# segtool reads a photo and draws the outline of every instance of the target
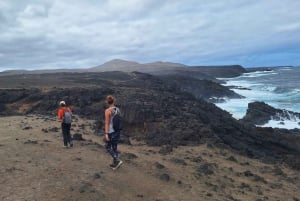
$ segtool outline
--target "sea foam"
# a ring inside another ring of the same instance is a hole
[[[297,76],[299,73],[297,68],[294,73],[293,68],[280,68],[275,70],[269,71],[265,71],[246,73],[238,77],[233,78],[219,79],[225,81],[223,85],[231,88],[234,92],[240,94],[246,98],[240,99],[226,99],[225,98],[226,102],[215,104],[219,107],[231,113],[234,118],[239,119],[243,118],[245,115],[248,107],[248,103],[256,101],[262,101],[266,103],[275,108],[288,110],[296,112],[300,112],[300,89],[295,84],[295,79],[291,81],[291,76]],[[300,128],[299,122],[300,120],[295,120],[285,119],[279,120],[271,119],[267,124],[262,126],[274,127],[291,129],[296,128]],[[288,74],[283,74],[282,72],[292,73],[292,75]]]
[[[283,121],[271,120],[269,122],[263,125],[257,125],[255,126],[264,127],[280,128],[291,129],[295,129],[295,128],[299,129],[300,127],[299,123],[295,121],[287,120]]]

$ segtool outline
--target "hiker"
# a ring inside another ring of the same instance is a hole
[[[70,148],[71,147],[73,147],[73,145],[70,132],[71,125],[72,119],[72,112],[70,107],[67,107],[65,101],[60,101],[59,106],[60,104],[60,108],[58,110],[58,117],[61,122],[61,125],[63,137],[64,146],[62,147],[67,148],[69,143]]]
[[[106,103],[108,104],[108,108],[105,111],[105,134],[106,146],[105,146],[108,153],[112,156],[113,160],[112,164],[109,166],[116,170],[123,162],[119,159],[117,148],[118,143],[120,138],[120,129],[116,128],[116,126],[120,126],[121,125],[113,125],[114,121],[116,123],[114,124],[118,124],[121,122],[116,122],[114,118],[120,115],[120,111],[118,107],[116,107],[114,101],[114,97],[110,95],[106,97]]]

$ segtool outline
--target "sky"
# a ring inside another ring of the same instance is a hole
[[[96,66],[113,59],[122,59],[144,63],[158,61],[166,61],[180,63],[188,65],[220,65],[239,64],[245,67],[260,66],[294,65],[300,67],[300,0],[214,0],[89,0],[0,0],[0,70],[21,69],[85,68]]]

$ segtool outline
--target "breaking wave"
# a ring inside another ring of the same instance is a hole
[[[248,103],[256,101],[262,101],[276,108],[286,110],[297,112],[300,113],[300,68],[293,68],[288,67],[284,68],[279,68],[272,71],[264,71],[260,72],[246,73],[239,77],[227,79],[221,79],[226,82],[224,85],[230,87],[235,92],[245,97],[244,99],[228,99],[224,102],[215,104],[219,107],[231,113],[234,118],[239,119],[243,118],[246,113],[248,107]],[[299,119],[294,120],[286,116],[280,118],[275,116],[266,126],[285,128],[300,128]]]

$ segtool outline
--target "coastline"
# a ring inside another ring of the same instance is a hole
[[[286,111],[295,112],[300,112],[300,104],[298,107],[297,99],[295,99],[295,104],[289,102],[292,97],[298,98],[297,97],[296,87],[294,91],[289,87],[286,87],[285,92],[283,86],[276,86],[276,84],[270,85],[275,80],[271,80],[269,84],[267,81],[259,82],[262,80],[271,77],[276,77],[278,73],[282,73],[280,72],[294,68],[288,67],[274,67],[266,71],[264,68],[259,71],[252,71],[248,73],[245,73],[240,76],[233,78],[229,79],[223,78],[221,80],[227,82],[222,85],[229,87],[236,93],[245,97],[245,99],[239,100],[232,99],[228,99],[224,102],[215,104],[219,107],[226,110],[232,114],[234,118],[241,119],[245,116],[248,109],[248,104],[252,102],[258,101],[262,101],[272,106],[272,107]],[[297,117],[283,118],[278,117],[270,119],[270,122],[263,124],[258,124],[259,126],[270,127],[284,128],[289,129],[300,128],[300,119]],[[279,78],[283,80],[283,77]]]

